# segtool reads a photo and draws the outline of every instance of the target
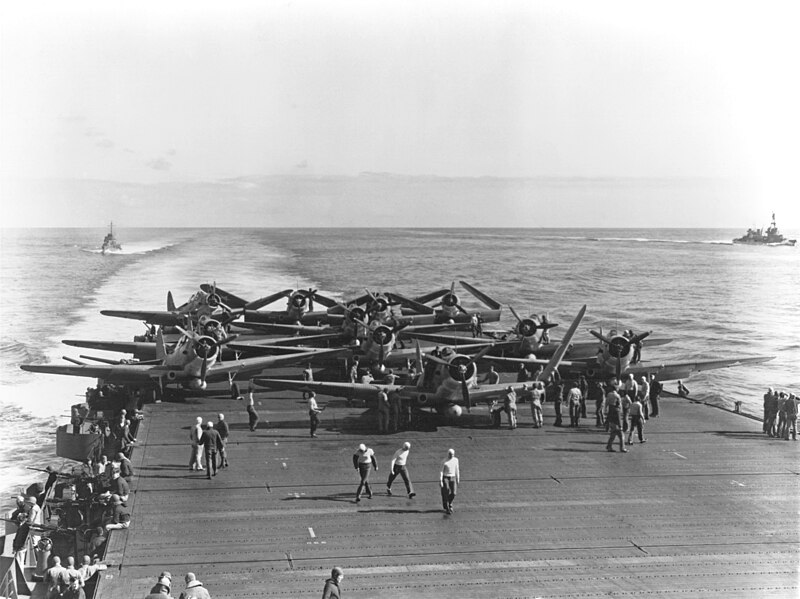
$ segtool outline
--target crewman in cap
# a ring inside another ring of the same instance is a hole
[[[341,599],[341,593],[340,584],[344,576],[342,568],[338,567],[334,567],[331,572],[331,577],[326,580],[323,592],[323,599]]]
[[[189,467],[190,470],[203,470],[201,449],[200,444],[200,438],[202,434],[202,417],[198,416],[194,425],[190,428],[189,437],[191,448]]]
[[[368,478],[373,467],[377,471],[378,467],[373,450],[362,443],[359,446],[356,452],[353,456],[353,464],[355,469],[359,472],[360,478],[360,482],[356,494],[355,503],[360,502],[362,490],[367,492],[368,498],[372,499],[372,493]]]
[[[216,477],[217,471],[217,452],[223,449],[221,438],[212,421],[208,421],[204,430],[201,435],[199,443],[203,446],[206,460],[207,472],[207,479],[211,479],[212,475]]]
[[[110,505],[111,509],[110,513],[107,517],[107,522],[104,528],[108,531],[116,529],[125,529],[129,527],[131,518],[130,512],[121,499],[119,495],[115,494],[112,494],[110,500]]]
[[[186,588],[180,595],[179,599],[210,599],[210,595],[207,589],[203,587],[203,583],[197,580],[195,573],[190,572],[185,575]]]
[[[145,599],[165,599],[165,597],[171,597],[170,593],[171,585],[171,574],[168,572],[162,572],[162,574],[157,577],[157,581],[151,590],[149,595],[146,596]]]

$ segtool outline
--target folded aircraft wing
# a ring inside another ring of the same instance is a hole
[[[96,365],[92,364],[82,365],[44,365],[22,364],[20,368],[26,371],[40,373],[84,377],[100,379],[107,382],[117,384],[135,384],[148,383],[161,375],[166,374],[166,370],[158,366],[129,364],[113,365]]]
[[[208,370],[206,378],[210,381],[226,379],[229,375],[250,375],[257,374],[268,368],[302,362],[313,362],[315,358],[324,356],[329,357],[343,350],[339,348],[327,350],[317,350],[274,356],[264,356],[214,363]]]
[[[156,344],[153,342],[124,342],[104,341],[82,340],[61,340],[64,344],[75,347],[94,349],[98,350],[131,354],[138,359],[142,359],[147,360],[156,358]]]
[[[137,320],[152,324],[167,326],[181,324],[182,318],[176,313],[165,311],[137,311],[115,310],[100,310],[101,314],[108,316]]]
[[[658,380],[669,380],[684,379],[697,372],[709,370],[733,367],[749,364],[758,364],[774,359],[774,356],[757,356],[759,357],[738,358],[704,361],[691,361],[676,363],[654,363],[646,362],[627,367],[625,373],[637,376],[643,374],[655,374]]]
[[[375,400],[380,390],[384,388],[388,392],[398,392],[403,390],[406,386],[372,383],[368,384],[358,383],[328,382],[317,382],[280,379],[256,378],[252,381],[260,386],[275,390],[313,391],[320,394],[332,396],[366,400]]]

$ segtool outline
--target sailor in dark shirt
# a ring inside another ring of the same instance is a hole
[[[105,529],[108,531],[115,529],[129,528],[131,517],[130,512],[127,507],[123,505],[121,498],[114,493],[111,497],[111,507],[110,512],[107,513]]]
[[[118,495],[123,501],[127,501],[130,492],[130,488],[126,480],[120,476],[120,471],[114,470],[112,473],[112,479],[108,487],[107,492],[109,493]]]
[[[220,468],[228,466],[227,454],[226,453],[226,448],[229,435],[229,428],[228,424],[224,419],[224,414],[220,413],[218,416],[218,421],[214,427],[219,434],[222,442],[222,446],[220,450],[220,459],[219,466]]]
[[[220,435],[214,428],[214,423],[209,420],[200,438],[199,444],[203,446],[207,465],[207,478],[209,479],[217,474],[217,462],[216,460],[217,452],[222,450],[223,447]]]

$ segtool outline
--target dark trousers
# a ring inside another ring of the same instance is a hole
[[[631,420],[628,441],[630,442],[633,437],[634,430],[637,432],[638,438],[640,442],[643,441],[643,416],[631,416]]]
[[[255,431],[259,420],[259,416],[255,410],[248,410],[249,418],[249,427],[251,431]]]
[[[309,411],[310,425],[310,435],[314,435],[318,427],[319,423],[319,418],[317,413],[313,411]]]
[[[228,465],[227,456],[226,452],[227,438],[222,440],[222,447],[219,452],[220,456],[219,467],[227,467]]]
[[[367,463],[365,464],[359,464],[358,468],[360,476],[360,482],[356,494],[356,498],[360,500],[362,490],[366,491],[367,495],[371,498],[372,494],[370,485],[368,480],[372,467],[371,463]]]
[[[562,404],[560,401],[556,401],[554,405],[555,415],[555,421],[554,426],[558,426],[558,427],[562,426]]]
[[[624,445],[623,434],[619,428],[615,426],[610,426],[610,435],[606,447],[610,451],[613,447],[613,443],[615,438],[619,437],[619,445],[621,450],[624,449]]]
[[[457,492],[457,485],[455,477],[444,476],[442,480],[441,492],[442,496],[442,504],[444,509],[451,507]]]
[[[570,404],[570,427],[579,427],[579,422],[581,415],[580,408],[580,404]]]
[[[650,397],[651,407],[651,411],[650,415],[656,418],[659,414],[659,395],[651,395]]]
[[[411,482],[409,478],[407,469],[405,465],[395,465],[392,472],[388,477],[387,486],[390,489],[396,477],[399,475],[401,476],[405,484],[408,495],[413,492],[413,487]]]
[[[213,475],[216,475],[217,471],[217,463],[216,459],[217,451],[211,451],[205,450],[205,456],[207,471],[207,478],[210,479],[212,475],[212,468],[213,470]]]

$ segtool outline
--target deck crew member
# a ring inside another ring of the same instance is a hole
[[[251,382],[249,390],[249,402],[247,408],[248,415],[249,421],[249,428],[251,432],[254,432],[257,428],[259,420],[259,416],[254,406],[254,394]],[[244,399],[241,396],[240,399]]]
[[[651,407],[651,417],[659,417],[659,404],[660,394],[663,389],[663,385],[656,378],[656,374],[651,374],[649,395]]]
[[[798,410],[797,397],[792,392],[787,399],[786,408],[786,426],[784,432],[784,439],[788,441],[790,432],[793,440],[797,440],[797,424]]]
[[[630,427],[627,444],[631,446],[634,430],[637,432],[638,438],[640,443],[644,443],[647,441],[643,437],[644,415],[644,409],[641,402],[641,398],[637,397],[632,403],[630,407]]]
[[[494,365],[490,365],[489,370],[486,374],[481,382],[484,382],[490,385],[498,384],[500,380],[500,375],[496,371]]]
[[[200,439],[202,435],[202,417],[198,416],[196,419],[196,423],[190,428],[189,434],[189,438],[191,446],[191,450],[189,466],[189,470],[203,470],[204,468],[202,464],[202,450],[200,444]]]
[[[219,468],[228,467],[228,463],[226,449],[230,430],[228,424],[225,420],[224,414],[220,413],[218,415],[218,421],[214,427],[219,434],[221,441]]]
[[[512,386],[508,386],[506,389],[506,393],[504,397],[504,410],[506,411],[510,430],[514,430],[517,426],[517,418],[516,414],[517,410],[516,406],[517,400],[517,396]]]
[[[319,419],[318,415],[323,410],[318,405],[316,401],[316,395],[314,391],[310,391],[308,394],[308,409],[310,425],[310,435],[313,439],[317,436],[316,433],[319,423]]]
[[[582,395],[577,382],[572,382],[569,390],[567,394],[567,401],[569,409],[570,419],[570,427],[578,427],[581,415]]]
[[[220,434],[215,430],[213,421],[208,421],[200,439],[200,443],[203,447],[207,466],[207,479],[211,479],[212,476],[216,476],[217,472],[217,453],[222,449],[222,443]]]
[[[209,592],[197,578],[195,574],[190,572],[185,575],[186,589],[180,594],[179,599],[211,599]]]
[[[544,393],[544,383],[540,381],[536,381],[533,385],[533,389],[531,391],[531,409],[534,428],[541,428],[543,425],[542,400]]]
[[[413,498],[415,495],[412,484],[409,477],[407,467],[407,462],[411,446],[410,442],[405,442],[401,448],[394,453],[390,466],[390,474],[387,483],[387,494],[392,495],[391,487],[396,477],[400,474],[405,484],[407,493],[409,498]]]
[[[106,531],[117,529],[125,529],[130,526],[131,514],[127,507],[123,505],[123,503],[119,495],[113,494],[110,500],[111,510],[107,514],[105,527]]]
[[[367,491],[368,498],[372,499],[372,492],[369,483],[369,475],[372,469],[378,470],[378,466],[374,456],[374,452],[371,448],[367,448],[365,444],[360,444],[356,452],[353,456],[353,464],[355,469],[359,472],[360,478],[360,482],[357,489],[355,501],[360,503],[362,491]]]
[[[341,593],[340,584],[344,577],[342,569],[338,567],[334,567],[331,573],[331,577],[327,579],[324,586],[322,599],[341,599]]]
[[[440,473],[440,485],[443,508],[447,514],[452,514],[454,510],[452,504],[457,492],[458,485],[460,482],[460,474],[459,459],[455,457],[455,451],[451,447],[448,451],[447,458],[443,461]]]

